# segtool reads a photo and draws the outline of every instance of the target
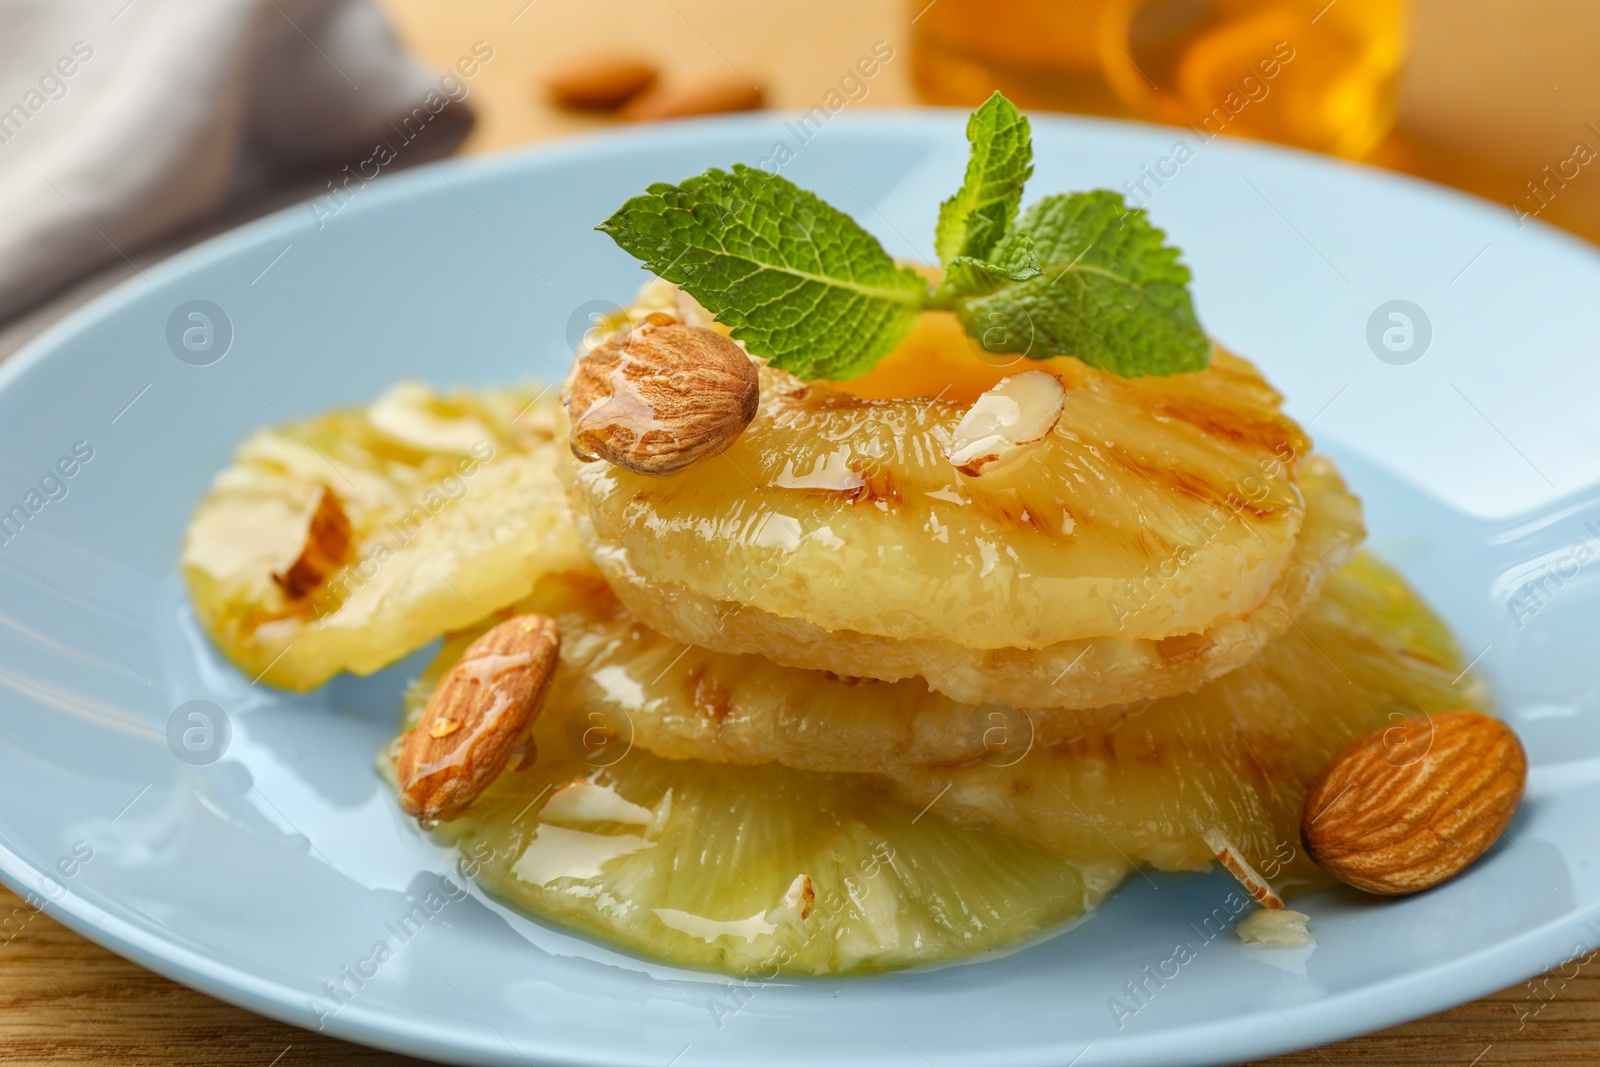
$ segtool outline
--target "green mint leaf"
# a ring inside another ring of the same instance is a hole
[[[1002,266],[972,257],[958,256],[948,264],[944,283],[935,291],[934,302],[936,306],[952,307],[957,299],[991,294],[1017,280]]]
[[[927,297],[927,283],[911,268],[897,267],[878,241],[847,215],[783,177],[736,163],[729,172],[713,168],[676,186],[660,182],[628,201],[598,228],[657,275],[680,285],[716,316],[753,353],[802,378],[846,379],[864,374],[911,330]]]
[[[1028,232],[1019,232],[1011,236],[1000,251],[999,266],[1015,281],[1024,281],[1043,272],[1034,238]]]
[[[1165,235],[1149,223],[1143,210],[1129,209],[1117,192],[1101,190],[1048,197],[1031,206],[996,248],[992,259],[1007,264],[1030,248],[1042,271],[1024,280],[954,296],[950,303],[969,333],[994,352],[1022,352],[1034,359],[1066,354],[1122,376],[1162,375],[1203,369],[1209,361],[1210,342],[1198,324],[1188,290],[1189,270],[1178,261],[1178,251],[1164,243]]]
[[[958,256],[947,265],[944,281],[932,298],[933,306],[952,307],[956,301],[964,298],[990,294],[1011,283],[1025,281],[1040,274],[1041,268],[1031,238],[1025,234],[1018,234],[1007,250],[1007,262],[994,263],[968,256]]]
[[[940,206],[934,248],[946,270],[961,255],[985,260],[1016,216],[1024,185],[1032,172],[1031,137],[1029,122],[1012,103],[996,91],[968,120],[967,135],[971,147],[965,178],[959,191]]]

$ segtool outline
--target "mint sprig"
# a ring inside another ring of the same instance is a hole
[[[875,238],[844,213],[776,174],[736,164],[728,171],[713,169],[676,185],[658,183],[632,198],[599,227],[648,269],[687,290],[756,354],[803,378],[846,379],[863,375],[904,338],[925,308],[949,309],[986,350],[1041,359],[1064,354],[1124,376],[1161,375],[1203,369],[1211,347],[1196,319],[1188,291],[1189,271],[1142,211],[1128,208],[1119,194],[1106,190],[1046,197],[1018,216],[1022,188],[1032,171],[1029,123],[1008,100],[996,93],[969,120],[970,157],[962,187],[941,206],[935,240],[945,279],[934,289],[913,269],[896,265]]]

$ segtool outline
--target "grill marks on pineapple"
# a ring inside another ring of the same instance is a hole
[[[897,513],[910,503],[937,516],[943,526],[971,521],[1015,532],[1029,531],[1048,542],[1070,544],[1092,527],[1122,537],[1116,521],[1101,520],[1086,494],[1073,491],[1074,485],[1091,488],[1130,484],[1143,489],[1142,510],[1161,510],[1173,515],[1175,523],[1198,528],[1202,522],[1278,522],[1297,518],[1298,495],[1283,482],[1261,501],[1253,501],[1239,491],[1247,473],[1235,479],[1209,478],[1196,472],[1141,460],[1120,449],[1056,440],[1041,446],[1039,462],[1053,488],[1043,494],[1037,488],[978,483],[955,476],[943,484],[918,484],[920,479],[900,477],[895,471],[925,469],[937,450],[930,446],[933,433],[921,433],[899,442],[909,456],[878,461],[855,455],[847,464],[862,484],[848,489],[770,487],[772,492],[790,494],[822,508],[874,507]],[[1157,536],[1157,543],[1142,545],[1146,560],[1167,559],[1184,541]],[[1190,548],[1203,548],[1204,538],[1196,538]],[[1129,473],[1138,481],[1131,483],[1118,472]],[[657,500],[665,504],[669,494],[663,493]]]
[[[1083,448],[1084,455],[1098,462],[1101,479],[1114,482],[1118,479],[1109,470],[1114,467],[1129,473],[1150,490],[1150,498],[1181,508],[1184,499],[1196,500],[1207,511],[1220,508],[1245,513],[1258,520],[1271,520],[1296,499],[1290,480],[1294,470],[1270,450],[1256,452],[1240,449],[1226,455],[1217,455],[1201,468],[1188,468],[1154,458],[1146,458],[1107,439],[1099,445],[1089,444]],[[1265,491],[1257,501],[1250,498],[1252,484],[1264,485]]]
[[[1040,451],[1037,468],[1063,473],[1052,496],[1020,490],[1009,483],[951,478],[948,485],[926,485],[925,470],[943,472],[942,451],[966,406],[939,399],[865,399],[820,382],[787,389],[769,385],[759,419],[771,421],[772,429],[816,437],[819,422],[827,427],[818,449],[855,445],[847,464],[862,484],[848,489],[776,489],[818,504],[840,507],[865,506],[898,511],[911,499],[949,523],[957,520],[951,512],[965,512],[1010,530],[1028,531],[1052,541],[1070,542],[1095,513],[1073,508],[1069,483],[1131,486],[1145,491],[1147,505],[1187,513],[1198,509],[1195,520],[1218,510],[1256,522],[1280,521],[1298,500],[1288,482],[1293,470],[1277,457],[1302,455],[1308,447],[1304,434],[1274,408],[1279,396],[1243,361],[1222,352],[1211,369],[1178,385],[1155,379],[1124,380],[1080,366],[1062,380],[1084,403],[1071,403],[1052,439]],[[1178,438],[1164,447],[1158,440],[1147,456],[1107,439],[1089,410],[1111,405],[1123,424],[1142,421]],[[1172,447],[1198,447],[1205,453],[1222,453],[1228,462],[1186,466],[1155,458]],[[822,460],[818,455],[762,457],[768,466],[781,460],[801,468]],[[1166,538],[1145,552],[1146,559],[1163,559],[1179,546]],[[1244,484],[1254,476],[1268,487],[1253,498]]]
[[[1015,493],[973,494],[965,505],[932,504],[934,510],[954,512],[940,517],[948,522],[960,523],[974,517],[979,521],[1015,532],[1030,531],[1049,542],[1070,543],[1078,531],[1078,516],[1064,506],[1064,502],[1047,502],[1025,498]]]
[[[1283,454],[1283,449],[1292,449],[1294,454],[1303,454],[1308,447],[1308,439],[1291,423],[1281,417],[1251,418],[1236,408],[1227,408],[1200,400],[1187,402],[1165,401],[1151,405],[1150,410],[1159,417],[1191,426],[1210,439],[1224,441],[1241,450],[1270,454]]]
[[[1248,363],[1218,349],[1216,360],[1201,380],[1201,388],[1184,391],[1159,385],[1148,388],[1143,400],[1147,410],[1166,421],[1185,423],[1210,440],[1225,441],[1239,450],[1275,455],[1303,455],[1309,448],[1309,440],[1301,429],[1280,412],[1282,396],[1255,373]]]
[[[1284,506],[1253,502],[1239,492],[1239,479],[1230,483],[1226,479],[1213,478],[1176,468],[1138,461],[1117,449],[1110,455],[1128,469],[1136,472],[1159,494],[1169,499],[1187,497],[1197,501],[1206,512],[1223,508],[1231,512],[1242,512],[1259,521],[1270,521],[1282,513]]]

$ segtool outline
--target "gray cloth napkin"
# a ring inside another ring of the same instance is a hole
[[[404,56],[373,0],[0,0],[0,321],[94,268],[117,261],[291,179],[342,179],[342,166],[370,159],[380,141],[396,146],[392,167],[426,161],[453,151],[473,125],[463,81],[455,72],[427,74]]]

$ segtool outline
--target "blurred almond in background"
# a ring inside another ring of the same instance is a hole
[[[598,53],[574,61],[546,75],[545,84],[550,101],[560,107],[579,110],[609,111],[617,109],[655,84],[658,76],[657,68],[648,60],[633,56]]]
[[[741,75],[722,75],[677,88],[662,88],[636,99],[623,109],[620,117],[633,122],[658,121],[673,118],[754,110],[763,107],[765,92],[758,84],[745,80]]]

